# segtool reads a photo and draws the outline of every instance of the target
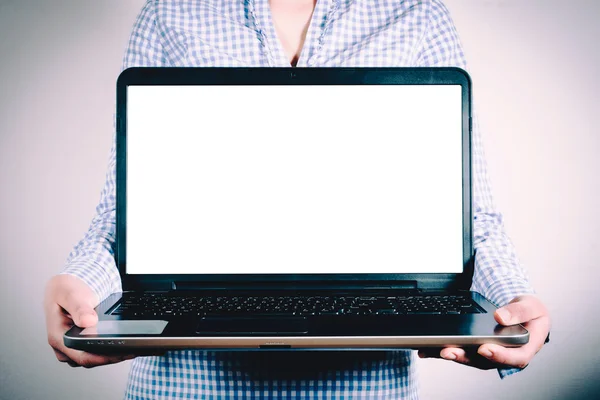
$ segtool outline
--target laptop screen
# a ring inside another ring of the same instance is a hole
[[[129,86],[127,93],[127,274],[167,274],[444,273],[463,273],[462,138],[462,110],[461,85],[446,85],[270,86]]]

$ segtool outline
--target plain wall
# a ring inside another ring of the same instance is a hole
[[[505,215],[507,228],[538,292],[547,305],[553,318],[552,340],[525,371],[501,381],[495,371],[481,371],[441,360],[423,360],[419,362],[423,398],[555,399],[589,398],[600,393],[599,319],[596,311],[600,298],[596,250],[600,248],[600,213],[598,205],[600,161],[595,157],[600,148],[596,118],[600,113],[600,54],[598,50],[600,3],[593,0],[496,0],[446,0],[460,33],[470,66],[496,201]],[[122,398],[130,363],[87,370],[60,364],[47,344],[42,303],[44,285],[51,276],[60,271],[69,252],[85,232],[91,220],[104,180],[112,135],[114,85],[131,27],[144,0],[66,1],[0,0],[0,321],[0,399],[99,399]]]

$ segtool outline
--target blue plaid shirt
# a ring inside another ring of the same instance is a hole
[[[372,352],[242,352],[174,351],[160,357],[139,357],[133,361],[126,393],[128,399],[151,398],[307,398],[311,399],[384,398],[418,398],[418,388],[415,351],[400,350]],[[349,67],[354,66],[466,66],[460,42],[447,8],[438,0],[318,0],[297,66]],[[123,67],[144,66],[231,66],[290,67],[273,25],[268,0],[149,0],[139,15],[132,32]],[[473,183],[475,270],[472,288],[501,307],[518,295],[533,293],[526,274],[504,229],[502,216],[493,204],[479,130],[476,119],[473,134]],[[95,215],[87,233],[70,254],[63,272],[80,277],[103,299],[113,292],[121,291],[121,284],[113,253],[115,238],[115,148],[113,144],[105,185]],[[502,377],[519,370],[499,370]]]

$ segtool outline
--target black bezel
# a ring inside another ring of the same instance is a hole
[[[368,285],[401,286],[402,282],[419,282],[419,288],[434,289],[469,289],[472,280],[474,252],[472,245],[471,143],[471,79],[466,71],[455,67],[417,68],[396,67],[384,68],[214,68],[210,67],[186,68],[145,68],[137,67],[124,70],[117,79],[117,119],[116,218],[117,224],[115,257],[120,273],[124,290],[167,290],[173,288],[173,282],[203,282],[214,285],[220,282],[264,284],[278,286],[276,284],[300,286],[304,284],[348,284],[354,286]],[[428,273],[416,274],[204,274],[160,274],[142,275],[126,273],[126,169],[127,87],[135,85],[366,85],[458,85],[462,86],[463,172],[463,273],[443,274]]]

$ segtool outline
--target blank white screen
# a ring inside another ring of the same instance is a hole
[[[324,273],[462,273],[462,201],[461,86],[415,86],[379,85],[375,86],[133,86],[128,89],[127,114],[127,274]]]

